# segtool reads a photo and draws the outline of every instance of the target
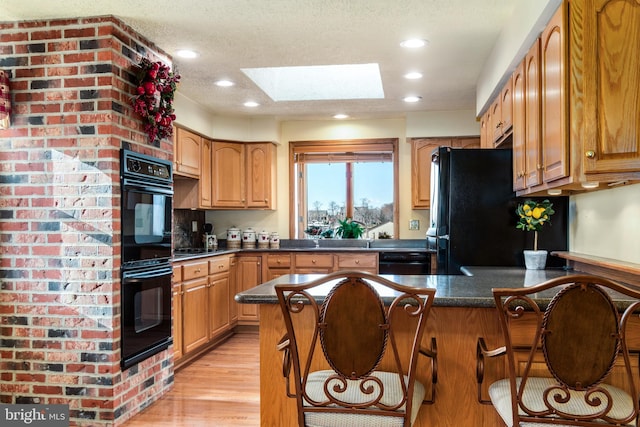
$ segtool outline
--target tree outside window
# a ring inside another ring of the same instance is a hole
[[[374,238],[383,234],[394,235],[397,231],[397,140],[386,140],[345,141],[294,142],[290,143],[294,160],[292,173],[294,193],[291,236],[299,238],[330,238],[339,221],[349,218],[362,224],[366,230],[364,237]]]

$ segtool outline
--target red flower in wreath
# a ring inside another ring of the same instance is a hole
[[[173,131],[172,123],[176,118],[173,107],[174,95],[180,76],[172,72],[167,66],[160,62],[152,62],[144,57],[139,65],[138,84],[136,88],[136,95],[132,101],[133,109],[144,119],[144,130],[148,134],[150,142],[165,138],[171,137]]]

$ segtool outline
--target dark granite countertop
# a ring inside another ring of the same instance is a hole
[[[318,247],[315,246],[314,240],[296,239],[298,240],[282,240],[280,247],[276,249],[266,248],[244,249],[229,249],[222,247],[214,251],[203,252],[202,249],[197,249],[191,252],[177,253],[174,254],[173,261],[180,261],[240,252],[245,253],[258,252],[262,253],[295,252],[422,252],[431,253],[435,251],[426,248],[426,242],[421,240],[414,239],[382,240],[377,240],[369,241],[361,239],[349,240],[333,239],[319,240]]]
[[[535,270],[528,270],[516,267],[467,267],[463,269],[464,275],[380,275],[393,281],[408,286],[437,288],[434,306],[467,307],[495,307],[491,288],[503,287],[511,288],[535,285],[552,278],[580,273],[571,270],[557,269]],[[251,289],[240,293],[235,296],[235,300],[240,303],[253,304],[277,304],[277,299],[274,288],[277,283],[298,284],[322,277],[320,274],[303,275],[296,274],[282,276]]]

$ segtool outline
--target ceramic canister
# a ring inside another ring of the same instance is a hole
[[[242,238],[242,246],[248,248],[255,248],[256,244],[256,232],[250,227],[243,231]]]
[[[239,248],[241,244],[241,236],[240,229],[235,227],[232,227],[227,230],[227,247],[230,248]]]
[[[258,248],[268,248],[269,246],[270,240],[270,236],[268,232],[264,230],[263,230],[256,234],[258,235],[257,236]]]
[[[270,248],[274,249],[278,249],[280,244],[279,234],[276,232],[272,232],[269,239]]]

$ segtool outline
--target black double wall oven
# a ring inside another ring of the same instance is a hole
[[[127,368],[169,347],[172,343],[171,328],[171,287],[172,269],[171,264],[173,179],[171,162],[122,149],[121,154],[121,185],[122,191],[121,214],[122,242],[121,295],[121,367]]]

